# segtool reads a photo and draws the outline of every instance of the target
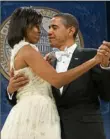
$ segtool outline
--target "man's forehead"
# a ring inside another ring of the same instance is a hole
[[[61,23],[61,18],[59,17],[54,17],[50,20],[50,24],[57,24]]]
[[[52,16],[51,21],[57,20],[60,21],[61,19],[61,17],[53,17]]]

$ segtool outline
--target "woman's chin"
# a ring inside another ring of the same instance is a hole
[[[33,44],[39,43],[37,42],[40,40],[37,39],[30,42]]]

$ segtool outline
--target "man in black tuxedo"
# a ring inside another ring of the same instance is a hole
[[[69,84],[59,89],[52,87],[54,97],[55,97],[56,102],[60,117],[61,121],[62,137],[62,139],[105,139],[103,124],[103,122],[100,111],[100,105],[99,98],[104,100],[106,101],[110,101],[110,67],[108,67],[110,63],[110,42],[103,42],[99,49],[101,52],[105,54],[104,60],[101,64],[101,65],[96,66],[80,77]],[[79,25],[77,19],[73,16],[69,14],[65,14],[61,13],[62,14],[55,15],[51,20],[51,22],[49,28],[49,38],[51,46],[54,47],[58,48],[62,51],[56,53],[56,60],[53,61],[53,66],[56,68],[57,72],[62,72],[77,66],[81,64],[95,56],[97,50],[90,48],[79,48],[75,42],[75,39],[79,29]],[[10,94],[14,92],[20,87],[24,85],[28,82],[26,78],[22,75],[18,75],[16,76],[11,78],[7,89]],[[16,93],[14,93],[11,102],[16,103]],[[46,58],[50,60],[50,57]]]

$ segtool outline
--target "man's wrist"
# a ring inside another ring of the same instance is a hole
[[[100,63],[102,64],[100,64],[101,66],[107,68],[105,67],[110,67],[110,61],[109,61],[105,64]]]
[[[110,70],[110,60],[107,65],[100,64],[100,66],[103,70],[104,69]]]
[[[110,65],[110,60],[109,62],[105,64],[101,64],[101,66],[105,67],[109,67]]]

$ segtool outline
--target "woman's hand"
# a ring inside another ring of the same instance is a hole
[[[107,46],[103,44],[98,48],[97,53],[95,57],[96,61],[102,65],[100,66],[104,66],[104,67],[108,66],[110,61],[109,62],[110,58],[110,48]]]

